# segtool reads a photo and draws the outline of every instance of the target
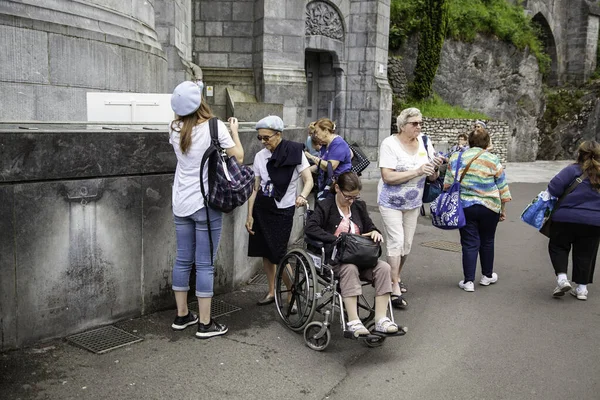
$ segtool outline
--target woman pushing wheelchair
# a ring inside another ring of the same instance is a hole
[[[309,238],[323,242],[328,254],[331,254],[340,235],[347,232],[369,237],[376,242],[382,242],[382,235],[375,226],[368,214],[365,202],[359,200],[362,185],[357,174],[353,172],[347,172],[340,174],[332,188],[335,194],[316,204],[314,212],[306,222],[305,233]],[[341,295],[348,315],[348,320],[345,329],[352,333],[354,337],[368,336],[371,332],[364,326],[358,315],[358,297],[362,293],[361,279],[373,282],[375,289],[375,322],[374,333],[395,335],[399,333],[399,327],[387,315],[392,290],[391,269],[390,265],[379,259],[376,264],[369,268],[359,270],[358,266],[351,264],[336,264],[332,261],[333,270],[339,278]]]

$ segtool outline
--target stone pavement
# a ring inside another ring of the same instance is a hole
[[[39,343],[32,347],[0,354],[0,391],[2,399],[196,399],[208,396],[224,399],[263,399],[267,398],[318,399],[398,398],[415,399],[597,399],[600,388],[600,347],[600,296],[592,284],[588,302],[578,301],[570,296],[559,299],[551,298],[554,280],[546,249],[547,239],[519,220],[519,214],[530,199],[545,187],[545,183],[515,183],[510,186],[514,199],[507,208],[508,219],[499,225],[496,246],[496,269],[500,282],[489,287],[477,286],[474,294],[458,290],[457,283],[461,278],[460,253],[438,250],[423,246],[425,242],[442,240],[458,243],[458,233],[434,229],[426,216],[420,219],[404,278],[407,283],[409,308],[395,312],[396,319],[410,330],[405,337],[387,340],[381,348],[369,349],[361,343],[342,338],[339,326],[333,325],[331,343],[325,352],[314,352],[306,347],[301,336],[283,327],[272,307],[257,307],[253,304],[263,293],[265,287],[250,285],[217,298],[243,308],[219,319],[231,328],[226,336],[205,341],[195,340],[193,329],[175,333],[169,328],[175,312],[170,310],[122,322],[117,325],[144,338],[142,342],[101,355],[95,355],[60,340]],[[363,197],[373,206],[375,182],[365,182]],[[380,213],[372,212],[375,223],[381,225]]]

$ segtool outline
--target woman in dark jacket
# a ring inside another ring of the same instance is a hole
[[[579,300],[587,300],[588,291],[587,284],[592,282],[600,240],[600,144],[594,141],[582,142],[578,150],[577,162],[566,167],[549,182],[548,190],[551,195],[560,198],[577,178],[580,182],[573,191],[566,195],[552,215],[552,222],[550,230],[549,253],[557,278],[557,285],[554,291],[553,296],[561,296],[568,291]],[[573,289],[567,277],[568,258],[572,247],[573,253],[573,266],[572,281],[579,285]]]
[[[349,232],[369,237],[378,242],[382,242],[382,236],[369,217],[365,202],[358,200],[362,186],[358,175],[353,172],[347,172],[340,175],[333,187],[336,194],[316,204],[314,212],[306,223],[305,232],[308,237],[323,242],[329,254],[340,233]],[[387,317],[388,306],[391,290],[391,268],[389,264],[381,260],[372,268],[360,271],[356,265],[350,264],[338,264],[333,266],[335,274],[339,276],[341,293],[348,316],[347,329],[356,337],[368,335],[369,331],[364,326],[358,316],[357,304],[358,296],[362,293],[361,278],[366,280],[373,281],[376,293],[375,304],[375,331],[382,333],[393,334],[398,332],[398,326]]]

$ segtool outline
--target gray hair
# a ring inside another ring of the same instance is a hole
[[[400,131],[403,126],[407,124],[408,119],[412,117],[422,117],[422,114],[419,109],[412,107],[413,108],[408,108],[401,111],[397,118],[397,123],[398,131]]]

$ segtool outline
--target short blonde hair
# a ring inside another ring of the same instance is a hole
[[[409,118],[414,117],[421,117],[422,119],[422,114],[419,109],[412,107],[413,108],[408,108],[401,111],[397,118],[397,123],[398,131],[400,131],[403,126],[407,124]]]

